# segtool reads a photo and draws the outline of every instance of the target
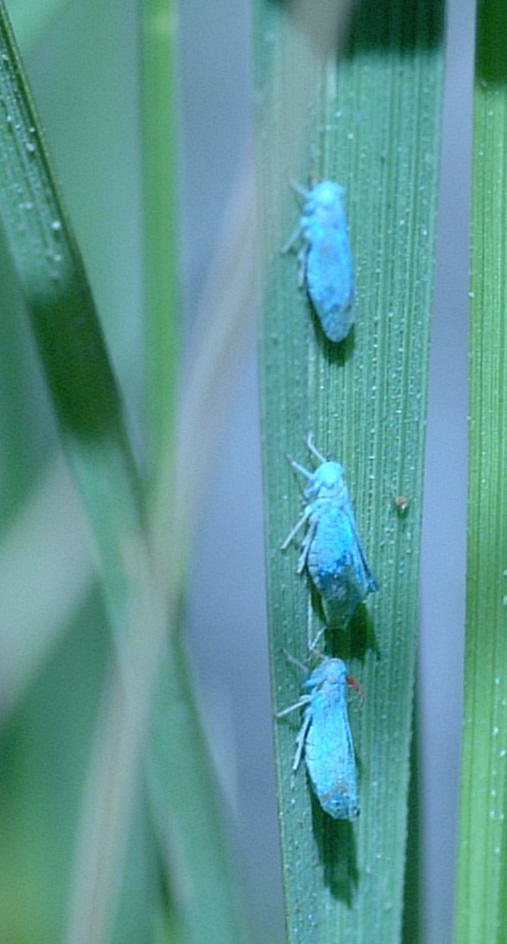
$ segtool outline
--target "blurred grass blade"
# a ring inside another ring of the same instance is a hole
[[[170,612],[176,617],[171,621],[170,650],[162,657],[151,727],[147,767],[151,814],[156,825],[162,863],[169,886],[169,906],[159,920],[166,929],[176,916],[183,940],[197,944],[205,938],[211,944],[236,944],[241,938],[235,888],[223,836],[216,786],[184,654],[176,632],[183,623],[176,615],[185,583],[188,542],[201,488],[194,488],[196,474],[200,480],[207,467],[207,442],[217,434],[213,415],[227,371],[223,369],[223,355],[234,340],[244,312],[232,305],[232,319],[227,318],[221,299],[206,297],[206,329],[200,332],[178,414],[177,384],[180,354],[180,308],[179,271],[180,219],[177,206],[177,145],[175,52],[178,35],[176,5],[163,0],[146,0],[141,4],[143,205],[144,217],[144,287],[146,335],[146,422],[147,468],[151,529],[158,571],[166,587]],[[206,382],[211,374],[213,389],[202,383],[203,363]],[[236,270],[231,277],[234,285],[239,277]]]
[[[37,673],[91,589],[95,579],[92,557],[85,519],[67,466],[61,454],[48,464],[15,519],[4,533],[0,547],[0,598],[2,602],[2,658],[0,664],[0,717],[4,720],[17,707],[28,684]],[[48,519],[48,508],[58,508],[59,514]]]
[[[65,11],[70,4],[71,0],[7,0],[6,5],[16,37],[24,55],[30,54],[44,37],[53,24]]]
[[[0,93],[4,119],[0,124],[0,210],[7,241],[25,298],[27,310],[66,451],[74,472],[96,544],[107,611],[121,659],[122,684],[111,690],[110,742],[94,784],[94,801],[73,914],[75,921],[70,939],[101,944],[109,928],[128,830],[130,806],[138,773],[141,745],[158,665],[158,650],[167,627],[165,599],[154,579],[145,530],[142,494],[124,428],[121,402],[108,358],[81,258],[54,182],[52,171],[4,7],[0,4]]]
[[[506,384],[507,352],[506,308],[507,298],[506,222],[507,218],[507,23],[504,4],[497,0],[485,0],[478,5],[476,62],[475,66],[471,244],[470,403],[467,577],[467,610],[462,761],[456,935],[457,944],[474,944],[478,941],[499,944],[507,939],[507,901],[505,879],[507,864],[507,824],[505,816],[507,797],[507,489]]]
[[[116,627],[122,633],[126,589],[129,579],[124,558],[125,544],[142,526],[140,491],[123,424],[122,407],[105,348],[91,293],[76,244],[54,183],[54,178],[4,8],[0,5],[0,89],[3,119],[0,125],[0,213],[10,252],[26,299],[28,312],[65,445],[90,518],[104,573],[107,577],[106,592],[118,620]]]
[[[303,771],[290,776],[297,722],[276,721],[275,737],[289,942],[398,942],[401,936],[417,613],[421,507],[429,336],[439,159],[443,63],[443,3],[437,0],[410,3],[364,0],[352,9],[350,41],[344,43],[345,16],[337,25],[329,22],[330,5],[313,2],[291,5],[257,0],[255,25],[258,120],[258,170],[263,291],[260,349],[269,610],[275,710],[283,709],[297,701],[302,680],[283,653],[307,659],[307,639],[324,626],[317,599],[310,598],[306,576],[296,576],[298,548],[279,549],[301,512],[301,490],[285,454],[311,466],[305,443],[310,432],[322,454],[343,463],[363,542],[380,587],[354,619],[350,633],[326,633],[327,652],[343,657],[365,690],[364,707],[351,703],[350,716],[358,762],[361,815],[354,823],[331,821],[316,804]],[[296,257],[279,255],[297,221],[299,211],[288,184],[289,177],[306,185],[309,175],[345,184],[350,238],[356,278],[356,328],[342,345],[334,346],[323,337],[304,292],[298,291]],[[331,28],[342,28],[338,41]]]
[[[152,814],[155,818],[164,869],[169,881],[170,904],[177,916],[185,944],[200,944],[204,939],[210,944],[240,944],[245,940],[241,926],[237,894],[237,884],[228,855],[229,850],[221,833],[222,817],[213,768],[195,701],[185,652],[176,644],[175,659],[163,667],[162,681],[157,694],[148,769]]]
[[[142,128],[144,285],[146,358],[146,424],[148,481],[151,487],[156,490],[160,467],[161,455],[174,454],[173,434],[175,398],[180,348],[179,223],[177,200],[177,145],[175,49],[177,16],[174,3],[163,0],[144,0],[141,4]]]
[[[109,620],[119,652],[124,652],[126,640],[134,637],[133,628],[162,635],[166,625],[163,604],[146,565],[147,553],[141,490],[124,428],[121,401],[109,362],[83,264],[57,190],[46,149],[4,7],[0,3],[0,90],[2,117],[0,124],[0,215],[8,246],[25,300],[26,308],[68,459],[71,463],[95,542]],[[115,900],[114,891],[121,871],[123,846],[140,754],[140,746],[153,673],[157,667],[156,659],[137,659],[136,688],[130,668],[133,658],[123,660],[126,712],[120,712],[124,735],[129,721],[128,737],[116,737],[100,785],[109,804],[103,819],[102,848],[93,848],[92,865],[79,888],[79,933],[83,940],[103,941]],[[119,791],[114,776],[122,776]]]
[[[180,599],[188,564],[189,537],[203,486],[236,358],[236,352],[253,305],[253,208],[252,175],[248,171],[235,189],[219,235],[198,315],[198,335],[177,418],[177,461],[175,467],[166,443],[160,454],[159,476],[152,506],[153,532],[159,570],[170,587],[168,593],[175,603]],[[155,700],[148,767],[150,797],[161,840],[163,860],[175,898],[173,904],[189,942],[199,943],[205,937],[209,944],[235,944],[243,939],[236,896],[236,886],[220,830],[220,817],[211,768],[179,635],[181,619],[175,619],[171,661],[162,663],[161,678]],[[184,894],[179,886],[184,875]]]

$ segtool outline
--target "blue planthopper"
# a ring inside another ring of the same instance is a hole
[[[299,282],[301,286],[306,282],[307,291],[321,324],[324,333],[331,342],[339,343],[346,338],[354,321],[354,278],[347,231],[346,217],[343,202],[345,188],[331,181],[323,181],[308,191],[296,184],[292,184],[293,188],[305,201],[299,225],[282,251],[286,252],[302,237],[304,244],[298,255],[299,267]]]
[[[299,708],[304,708],[303,721],[297,737],[297,745],[292,770],[297,771],[303,754],[313,790],[323,810],[334,819],[352,819],[360,813],[354,752],[346,705],[346,683],[359,688],[357,683],[348,678],[345,663],[338,658],[325,658],[303,684],[304,693],[297,703],[279,713],[277,717],[282,717]]]
[[[301,527],[307,525],[297,569],[300,574],[306,565],[312,581],[322,600],[325,615],[330,626],[345,629],[356,608],[369,593],[377,590],[378,586],[368,562],[360,538],[342,466],[338,462],[327,461],[315,448],[309,438],[308,447],[321,463],[313,473],[295,461],[290,460],[294,468],[308,479],[310,484],[305,490],[306,506],[303,514],[282,545],[284,551]]]

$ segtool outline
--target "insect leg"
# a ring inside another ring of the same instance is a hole
[[[296,570],[297,574],[301,574],[307,562],[309,551],[315,535],[316,528],[316,524],[314,521],[310,526],[302,542],[302,547]]]
[[[302,289],[305,283],[306,268],[306,264],[308,248],[306,242],[301,248],[297,255],[298,273],[298,289]]]
[[[311,481],[314,477],[314,473],[307,469],[296,461],[292,459],[291,455],[287,455],[288,460],[291,464],[294,469]]]
[[[300,196],[306,201],[311,193],[301,185],[295,181],[291,178],[289,181],[289,183],[294,192]]]
[[[275,717],[278,719],[288,715],[290,713],[307,705],[311,697],[304,694],[298,702],[281,711],[275,713]]]
[[[296,228],[291,235],[288,241],[284,245],[279,252],[283,255],[287,254],[300,238],[302,231],[302,226],[299,222]]]
[[[296,743],[296,752],[295,754],[292,768],[293,772],[296,772],[300,763],[308,730],[311,722],[311,711],[308,707],[304,716],[303,722],[297,736]]]
[[[318,459],[320,463],[325,463],[328,461],[318,450],[314,444],[313,439],[312,433],[309,433],[307,439],[307,446],[310,452]]]
[[[322,626],[318,631],[316,635],[313,639],[308,641],[308,646],[310,653],[314,652],[316,648],[318,643],[326,631],[327,626]]]
[[[308,673],[308,667],[301,662],[292,655],[289,651],[284,648],[282,651],[289,662],[290,662],[299,668],[306,676]]]
[[[306,509],[303,515],[292,530],[281,546],[282,551],[286,550],[286,549],[302,526],[306,522],[308,518],[310,513],[309,509]]]

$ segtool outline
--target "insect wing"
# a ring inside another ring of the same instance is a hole
[[[318,316],[325,335],[333,342],[338,343],[346,338],[354,321],[354,311],[353,307],[354,293],[352,266],[346,233],[332,231],[314,240],[308,250],[306,258],[306,278],[308,293]]]
[[[308,685],[314,684],[310,704],[305,713],[311,713],[311,719],[307,729],[305,745],[305,761],[313,789],[324,811],[335,819],[351,819],[359,814],[359,805],[354,754],[345,698],[346,671],[343,661],[336,659],[326,659],[311,676]]]
[[[353,323],[354,280],[343,200],[344,189],[333,182],[324,181],[311,191],[306,202],[302,222],[303,233],[308,245],[306,257],[306,278],[308,293],[327,337],[335,343],[342,341],[348,334]]]
[[[313,537],[308,554],[308,568],[313,581],[323,597],[329,599],[345,597],[350,593],[349,582],[354,577],[353,558],[354,536],[349,518],[337,503],[328,502],[316,510]]]
[[[313,538],[308,551],[308,569],[313,582],[321,596],[328,619],[334,625],[348,622],[359,604],[364,601],[368,593],[377,589],[377,584],[368,563],[358,533],[353,510],[347,494],[343,494],[341,501],[329,501],[325,503],[315,503],[316,507],[313,516],[316,521]]]
[[[379,588],[378,584],[367,559],[365,551],[358,533],[356,523],[354,518],[355,545],[357,549],[358,563],[360,560],[362,576],[362,585],[364,588],[363,600],[369,592],[376,592]]]

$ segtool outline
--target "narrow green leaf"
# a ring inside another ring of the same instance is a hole
[[[71,228],[55,185],[47,153],[4,8],[0,6],[0,89],[2,117],[0,124],[0,213],[10,251],[27,303],[27,309],[64,441],[91,520],[104,571],[109,577],[106,587],[120,627],[125,619],[125,594],[129,578],[124,557],[125,544],[142,526],[140,491],[123,424],[121,401],[109,363],[89,286]]]
[[[458,944],[481,941],[504,942],[507,934],[507,828],[505,818],[507,795],[507,493],[506,380],[507,358],[506,304],[507,298],[507,263],[505,253],[507,208],[507,63],[506,59],[507,25],[504,5],[498,0],[483,0],[478,4],[474,102],[474,138],[473,143],[470,362],[470,406],[466,638],[463,731],[456,936]]]
[[[177,89],[174,62],[178,35],[175,5],[164,0],[145,0],[141,5],[142,113],[144,280],[146,339],[146,417],[147,473],[153,543],[162,581],[166,576],[170,612],[176,615],[170,624],[170,653],[162,657],[151,725],[148,764],[148,790],[161,848],[160,855],[169,887],[171,911],[166,911],[165,923],[174,923],[175,914],[184,941],[197,944],[205,938],[211,944],[237,944],[241,936],[234,882],[223,837],[216,783],[179,634],[183,620],[176,617],[186,572],[188,538],[200,489],[188,488],[194,472],[203,465],[202,447],[210,426],[210,401],[201,385],[192,397],[203,361],[212,375],[221,364],[223,348],[209,343],[210,336],[204,331],[192,362],[190,390],[186,389],[185,412],[178,413],[179,399],[177,385],[180,350],[180,316],[179,270],[180,220],[177,204]],[[209,322],[216,327],[223,321],[223,312],[218,308],[209,313]],[[180,427],[178,441],[175,434],[176,418]],[[187,411],[194,406],[197,416]]]
[[[179,262],[179,222],[177,200],[177,143],[175,49],[177,16],[174,5],[166,0],[145,0],[141,5],[142,123],[143,203],[145,329],[146,349],[146,417],[148,478],[154,488],[160,472],[160,456],[171,450],[173,437],[175,385],[179,360],[180,323]]]
[[[176,644],[173,660],[163,665],[162,682],[157,689],[148,768],[151,805],[161,843],[161,856],[169,886],[171,901],[185,944],[200,944],[204,939],[210,944],[238,944],[245,939],[241,926],[236,885],[227,845],[221,833],[222,819],[214,772],[195,701],[185,652]]]
[[[326,633],[326,653],[345,657],[350,673],[361,681],[365,694],[363,707],[348,699],[358,765],[361,815],[355,822],[334,822],[318,808],[303,769],[293,778],[291,768],[298,722],[282,719],[274,722],[289,942],[397,942],[401,936],[416,630],[425,412],[439,152],[443,62],[443,4],[438,0],[420,0],[416,3],[364,2],[355,6],[350,37],[338,60],[328,5],[313,2],[292,8],[265,0],[255,5],[261,252],[264,294],[260,331],[260,350],[269,610],[275,711],[296,702],[302,679],[283,651],[305,661],[308,655],[307,640],[324,626],[317,600],[311,594],[305,574],[297,576],[298,541],[281,554],[280,546],[301,513],[301,488],[285,454],[313,468],[305,443],[310,432],[322,454],[343,463],[362,539],[380,587],[354,619],[349,633]],[[296,258],[279,255],[298,219],[298,209],[287,178],[307,184],[309,173],[346,185],[349,228],[356,279],[356,326],[349,338],[338,347],[324,340],[304,292],[298,291]]]
[[[100,801],[96,803],[95,829],[87,835],[90,869],[80,876],[75,940],[103,942],[115,903],[115,890],[121,870],[130,806],[139,765],[140,746],[152,682],[158,666],[156,659],[142,658],[135,646],[136,633],[149,640],[162,638],[166,625],[163,598],[149,570],[141,490],[123,424],[122,406],[107,354],[81,258],[55,183],[44,141],[4,7],[0,3],[0,217],[19,282],[64,445],[80,491],[96,545],[108,616],[122,662],[124,690],[111,692],[119,719],[96,785]],[[97,772],[90,770],[90,781]]]

